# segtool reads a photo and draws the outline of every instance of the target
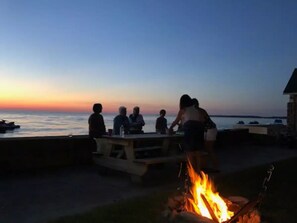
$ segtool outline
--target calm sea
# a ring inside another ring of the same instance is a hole
[[[47,136],[80,135],[84,135],[88,134],[88,121],[89,113],[66,113],[44,112],[13,111],[0,111],[0,120],[4,119],[9,122],[13,121],[22,128],[9,131],[3,134],[0,133],[0,138],[17,137]],[[212,117],[212,119],[217,125],[218,129],[231,129],[238,121],[243,120],[246,124],[252,121],[257,121],[261,124],[270,124],[274,122],[274,119],[270,118],[246,118],[224,117]],[[144,119],[146,123],[144,127],[144,132],[153,132],[155,129],[155,122],[158,115],[144,115]],[[103,114],[105,124],[107,129],[112,127],[115,114]],[[176,116],[166,116],[169,126]],[[286,124],[286,119],[283,119],[283,124]]]

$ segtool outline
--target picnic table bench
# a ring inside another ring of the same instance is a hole
[[[139,182],[142,176],[147,172],[150,165],[172,162],[180,162],[186,160],[186,156],[182,153],[178,153],[178,144],[182,143],[183,135],[167,135],[157,134],[141,134],[125,135],[124,137],[117,135],[109,136],[105,136],[95,139],[97,144],[97,151],[94,153],[93,158],[94,163],[100,166],[129,173],[132,180]]]

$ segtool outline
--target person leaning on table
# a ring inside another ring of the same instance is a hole
[[[181,109],[180,109],[175,119],[172,123],[169,129],[168,128],[169,134],[171,134],[175,131],[173,129],[176,125],[180,126],[177,128],[181,130],[182,128],[182,122],[183,122],[182,120],[183,116],[182,118],[182,113],[183,113]]]
[[[204,141],[205,117],[202,112],[194,107],[191,97],[186,94],[181,96],[179,105],[180,109],[178,114],[175,120],[170,127],[168,132],[172,132],[175,125],[181,120],[183,125],[184,139],[183,148],[185,152],[195,171],[198,172],[200,171],[200,165],[199,161],[200,155],[199,150],[200,152],[203,148]]]

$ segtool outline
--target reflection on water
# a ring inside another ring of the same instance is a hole
[[[0,120],[4,119],[8,121],[13,121],[22,128],[16,129],[12,131],[8,131],[4,134],[0,134],[0,138],[7,137],[19,137],[40,136],[83,135],[88,134],[88,121],[89,113],[65,113],[43,112],[29,112],[13,111],[15,112],[7,111],[0,113]],[[270,124],[274,122],[274,119],[258,118],[259,119],[251,118],[218,117],[212,117],[212,119],[217,125],[218,129],[228,129],[232,128],[234,124],[241,120],[247,124],[252,121],[257,121],[261,124]],[[144,127],[144,132],[151,132],[155,131],[155,122],[158,115],[144,115],[144,119],[146,123]],[[113,123],[113,119],[115,116],[115,114],[103,114],[106,126],[106,129],[112,128]],[[168,121],[168,126],[172,123],[175,117],[167,115],[166,117]],[[283,118],[283,124],[286,124],[286,120]]]

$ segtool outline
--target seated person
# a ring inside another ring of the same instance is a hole
[[[119,108],[119,115],[116,116],[113,121],[113,134],[116,135],[120,135],[120,128],[123,124],[124,128],[125,134],[128,134],[129,132],[129,120],[127,116],[126,117],[127,111],[126,107],[122,106],[120,107]]]
[[[156,130],[157,133],[166,134],[166,130],[168,129],[167,124],[167,119],[165,118],[166,112],[163,108],[161,111],[160,109],[160,117],[157,118],[155,126]]]
[[[140,110],[138,106],[137,106],[133,108],[133,114],[130,114],[129,118],[130,124],[130,133],[133,134],[139,134],[143,133],[142,128],[145,124],[143,117],[140,113],[139,115]]]
[[[98,103],[97,103],[93,105],[93,114],[91,114],[88,120],[89,128],[89,137],[92,138],[96,138],[100,137],[105,134],[106,134],[106,130],[104,121],[103,117],[100,113],[102,112],[102,105]]]

